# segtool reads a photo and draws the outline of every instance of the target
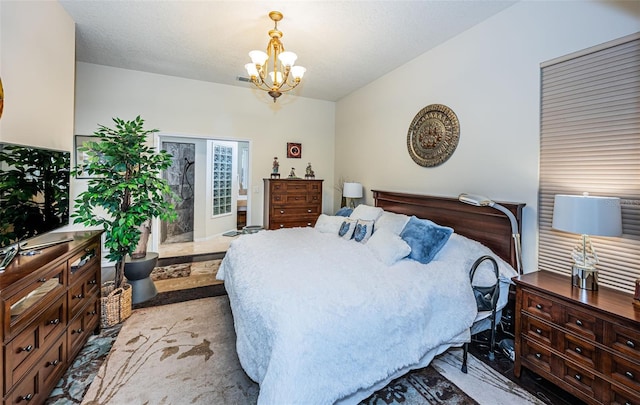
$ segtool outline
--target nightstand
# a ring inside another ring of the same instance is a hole
[[[602,286],[598,291],[590,291],[572,287],[570,277],[546,271],[538,271],[513,278],[516,285],[515,376],[520,377],[523,366],[586,402],[592,404],[640,404],[640,310],[632,304],[633,295]]]

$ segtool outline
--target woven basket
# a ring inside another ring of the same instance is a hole
[[[125,283],[122,288],[115,288],[115,284],[112,282],[105,282],[101,289],[101,327],[105,328],[113,326],[125,320],[131,315],[132,307],[132,290],[131,285]]]

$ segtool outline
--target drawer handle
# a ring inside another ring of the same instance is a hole
[[[47,280],[47,278],[41,278],[37,280],[37,281],[41,283],[45,283]]]
[[[536,328],[535,332],[540,335],[542,334],[542,333],[541,329],[537,328]]]
[[[582,354],[582,349],[579,347],[577,347],[574,349],[576,353],[581,354]]]
[[[313,225],[311,223],[307,223],[308,228],[309,227]]]
[[[20,348],[18,351],[19,353],[22,352],[30,352],[33,348],[33,346],[32,345],[28,345],[28,346]]]
[[[543,307],[542,304],[536,304],[536,309],[541,310],[542,310]]]
[[[313,211],[310,209],[308,209],[307,212],[310,213]]]
[[[580,374],[576,374],[574,377],[576,380],[581,381],[582,377]]]
[[[73,295],[73,298],[76,299],[80,299],[84,298],[84,295],[82,294],[76,294],[78,295]]]
[[[625,374],[626,378],[627,376],[628,378],[633,380],[635,378],[634,374],[630,371],[626,371]]]
[[[580,320],[576,320],[576,325],[580,326],[581,327],[583,326],[583,322]]]
[[[49,326],[50,325],[56,325],[60,323],[60,321],[57,317],[56,319],[50,320],[47,322]]]
[[[57,358],[56,360],[47,362],[46,365],[47,367],[51,366],[55,366],[54,367],[58,365],[59,364],[59,360]]]
[[[631,348],[635,348],[635,345],[633,341],[629,340],[627,342],[626,340],[626,345]]]
[[[280,210],[280,213],[283,214],[284,214],[285,211],[284,210]]]
[[[90,280],[88,283],[89,285],[93,285],[97,284],[97,280],[93,279],[94,280]]]
[[[97,313],[97,311],[93,310],[94,311],[90,311],[89,310],[88,315],[96,315]]]
[[[541,353],[535,353],[535,357],[538,359],[541,359],[542,357]]]
[[[19,399],[20,400],[29,401],[33,398],[33,394],[30,393],[24,396],[20,396]]]
[[[284,225],[282,224],[280,224],[280,228],[284,228]]]
[[[72,332],[77,334],[81,334],[83,331],[83,329],[81,328],[77,329],[72,331]]]

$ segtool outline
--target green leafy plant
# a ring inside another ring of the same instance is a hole
[[[147,136],[159,130],[147,130],[143,128],[144,120],[139,116],[130,122],[114,117],[115,129],[101,125],[94,134],[99,140],[86,142],[78,149],[86,155],[86,162],[78,162],[72,173],[77,177],[87,172],[92,177],[88,182],[88,189],[77,196],[74,206],[75,212],[71,215],[75,223],[82,223],[88,226],[102,226],[105,231],[105,246],[109,251],[106,257],[116,263],[115,287],[120,287],[124,280],[124,269],[126,256],[133,253],[141,237],[140,227],[155,217],[171,222],[178,217],[169,197],[177,198],[166,181],[160,177],[161,171],[167,169],[171,164],[171,155],[163,150],[157,153],[145,144]],[[96,208],[101,208],[103,213],[96,212]]]

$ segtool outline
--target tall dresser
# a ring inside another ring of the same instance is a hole
[[[323,180],[291,179],[264,179],[264,229],[274,229],[309,226],[314,226],[318,217],[322,212],[322,184]]]
[[[640,404],[640,310],[632,304],[633,295],[600,286],[599,291],[590,291],[572,287],[570,277],[546,271],[539,271],[520,276],[513,279],[516,284],[516,336],[515,343],[516,357],[514,375],[519,378],[523,366],[564,389],[589,404]]]
[[[100,332],[100,254],[101,248],[100,237],[101,231],[65,233],[72,241],[41,249],[40,253],[29,256],[18,255],[0,276],[0,312],[2,323],[0,330],[2,372],[0,381],[4,405],[17,404],[42,404],[92,333]]]

